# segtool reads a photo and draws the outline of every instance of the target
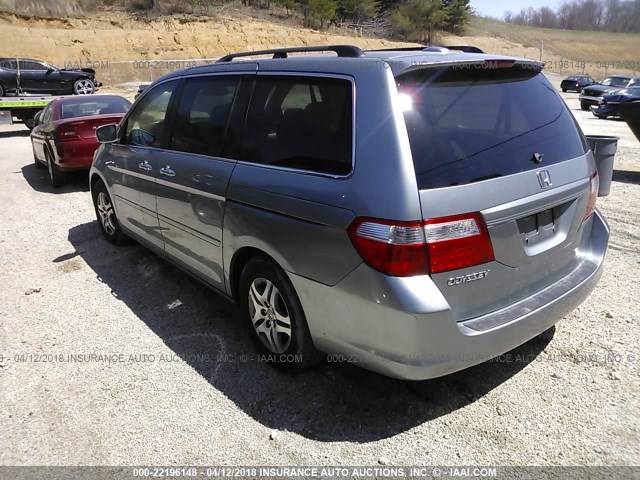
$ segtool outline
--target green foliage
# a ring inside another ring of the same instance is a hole
[[[393,27],[395,33],[405,40],[413,41],[424,44],[432,44],[438,32],[446,26],[448,19],[448,13],[441,0],[406,0],[390,12],[388,17]]]
[[[378,11],[378,4],[377,0],[338,0],[338,13],[342,20],[344,21],[348,20],[356,24],[364,20],[368,20],[374,18]]]
[[[311,17],[319,21],[321,29],[324,29],[327,23],[335,17],[337,9],[337,2],[334,0],[308,0],[308,11]]]
[[[444,26],[444,29],[449,32],[459,35],[464,33],[465,26],[469,23],[471,16],[471,9],[469,0],[443,0],[443,6],[447,16]]]

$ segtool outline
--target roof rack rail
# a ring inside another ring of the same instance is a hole
[[[334,51],[339,57],[359,58],[363,56],[364,52],[358,47],[351,45],[330,45],[328,46],[319,46],[299,47],[283,48],[234,53],[226,55],[220,58],[216,63],[229,62],[236,58],[272,54],[274,59],[279,58],[287,58],[289,53],[316,52]]]
[[[368,50],[371,51],[387,51],[391,52],[396,51],[442,51],[442,49],[461,51],[465,53],[486,53],[481,49],[474,46],[438,46],[432,45],[434,46],[403,47],[399,47],[382,49]]]

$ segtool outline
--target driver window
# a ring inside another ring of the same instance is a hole
[[[136,106],[128,118],[125,137],[125,143],[131,145],[135,145],[158,148],[162,146],[164,132],[165,120],[169,103],[173,92],[177,84],[177,81],[170,81],[157,86],[147,93]]]

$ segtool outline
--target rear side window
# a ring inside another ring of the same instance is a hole
[[[156,86],[141,99],[129,116],[127,120],[125,143],[127,144],[159,148],[163,144],[167,111],[171,97],[178,81],[170,81]]]
[[[334,78],[281,76],[268,75],[257,78],[247,117],[241,159],[263,164],[337,175],[350,174],[352,167],[352,85],[348,80]]]
[[[178,109],[178,114],[172,136],[170,147],[173,150],[213,156],[218,156],[222,151],[229,116],[240,78],[236,76],[218,76],[193,78],[186,80],[181,96]]]
[[[465,68],[425,69],[400,76],[397,80],[400,102],[403,109],[419,188],[426,189],[466,184],[543,167],[586,154],[585,145],[574,119],[552,86],[542,74],[530,69],[516,67],[512,68],[477,69]],[[538,164],[532,160],[536,152],[544,155],[542,163]]]

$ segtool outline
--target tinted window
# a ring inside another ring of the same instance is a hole
[[[48,67],[38,62],[32,61],[28,61],[20,60],[20,68],[26,70],[40,70],[45,71],[49,68]]]
[[[7,60],[4,60],[0,61],[0,68],[7,69],[16,69],[16,63],[15,61]]]
[[[257,78],[250,106],[245,129],[242,159],[270,165],[341,175],[350,173],[352,168],[352,91],[350,82],[341,79],[281,76],[268,76]]]
[[[92,99],[88,100],[83,99],[77,100],[66,100],[61,103],[61,118],[64,119],[87,116],[113,114],[123,114],[127,112],[131,104],[128,100],[120,97],[113,97],[109,98],[101,98],[97,100]]]
[[[544,154],[542,166],[577,157],[585,153],[584,144],[574,119],[554,89],[543,75],[527,69],[513,68],[509,69],[426,69],[401,76],[398,80],[399,100],[404,112],[419,188],[424,189],[464,184],[516,173],[541,167],[532,160],[534,153]]]
[[[171,81],[159,85],[155,87],[144,96],[136,106],[128,118],[125,136],[125,143],[135,145],[158,147],[162,146],[164,132],[165,120],[170,100],[176,85],[178,81]]]
[[[217,77],[204,77],[188,79],[185,84],[178,108],[178,114],[171,140],[170,149],[175,150],[206,155],[217,156],[221,154],[224,144],[227,125],[231,108],[239,82],[239,78],[235,76],[221,76]]]

